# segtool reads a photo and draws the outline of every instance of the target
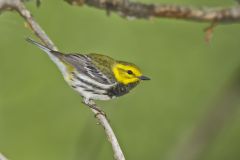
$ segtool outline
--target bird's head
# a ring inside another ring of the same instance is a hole
[[[123,84],[126,85],[133,83],[136,83],[142,80],[149,80],[151,79],[143,75],[139,68],[135,65],[131,63],[119,61],[115,64],[114,63],[112,70],[115,77],[118,82]]]

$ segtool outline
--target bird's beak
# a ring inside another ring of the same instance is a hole
[[[147,77],[142,75],[142,76],[139,77],[140,80],[149,80],[151,79]]]

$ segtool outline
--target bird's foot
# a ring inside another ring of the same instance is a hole
[[[102,115],[106,117],[107,117],[106,113],[103,111],[98,107],[97,106],[95,102],[91,100],[88,100],[84,99],[83,102],[85,104],[92,109],[94,109],[96,111],[95,116],[96,118],[98,115]]]

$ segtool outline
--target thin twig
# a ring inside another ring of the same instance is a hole
[[[205,35],[205,40],[208,44],[211,40],[213,35],[214,28],[216,27],[217,23],[215,22],[213,22],[209,25],[211,26],[209,26],[204,29]]]
[[[238,5],[230,7],[224,7],[226,8],[220,7],[196,7],[179,5],[163,4],[147,4],[139,2],[131,2],[128,0],[65,0],[70,4],[77,5],[81,5],[86,4],[86,5],[101,9],[105,9],[108,12],[113,11],[124,17],[142,18],[147,19],[154,17],[161,18],[173,18],[178,19],[191,20],[201,22],[224,22],[233,23],[240,22],[240,6]]]
[[[19,13],[26,21],[31,29],[38,38],[46,45],[50,48],[54,50],[57,50],[57,47],[56,47],[48,36],[40,26],[33,18],[29,10],[28,11],[23,3],[19,3],[16,7],[16,9]]]
[[[4,3],[4,0],[0,0],[0,9],[15,9],[26,21],[27,22],[31,29],[35,34],[45,45],[51,49],[56,50],[57,50],[57,48],[44,31],[36,21],[32,17],[30,12],[21,1],[22,0],[5,0],[6,3]],[[97,119],[104,129],[107,137],[112,146],[114,154],[115,159],[118,160],[125,160],[124,156],[117,139],[107,119],[107,118],[97,111],[93,109],[92,110],[94,114],[95,114]]]
[[[0,160],[8,160],[4,155],[0,153]]]
[[[99,122],[103,127],[107,136],[108,140],[111,144],[114,152],[114,158],[117,160],[125,160],[125,158],[120,146],[114,133],[106,117],[102,114],[94,109],[91,109],[94,113]]]
[[[240,19],[240,6],[238,5],[227,8],[215,8],[205,7],[201,8],[164,4],[146,4],[138,2],[130,2],[127,0],[65,0],[72,4],[76,4],[80,5],[84,4],[105,10],[109,13],[112,11],[119,13],[122,17],[149,18],[155,17],[162,18],[171,18],[187,20],[191,20],[199,22],[211,22],[212,24],[227,23],[239,23]],[[236,106],[235,105],[239,99],[240,94],[239,79],[236,80],[223,94],[217,104],[213,107],[211,112],[205,117],[203,122],[195,129],[192,135],[184,146],[181,146],[176,155],[175,159],[184,160],[188,160],[197,159],[199,156],[213,139],[219,131],[224,126],[224,122],[232,116],[236,110]],[[38,24],[35,22],[30,13],[25,7],[20,0],[0,0],[0,12],[4,9],[16,9],[27,22],[30,27],[39,38],[50,48],[55,50],[57,49]],[[115,158],[118,160],[125,160],[115,135],[106,117],[94,110],[92,110],[96,116],[96,117],[105,130],[107,136],[113,147]],[[208,36],[210,37],[214,26],[211,25]]]

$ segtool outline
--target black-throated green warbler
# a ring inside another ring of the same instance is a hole
[[[143,76],[139,68],[135,65],[131,63],[127,62],[114,60],[113,58],[104,55],[96,54],[64,54],[57,51],[52,50],[41,44],[29,38],[25,39],[31,43],[35,45],[41,49],[46,52],[53,62],[57,65],[64,77],[67,83],[83,97],[84,103],[89,104],[93,100],[108,100],[116,97],[121,96],[127,93],[138,84],[142,80],[151,80],[147,77]]]

